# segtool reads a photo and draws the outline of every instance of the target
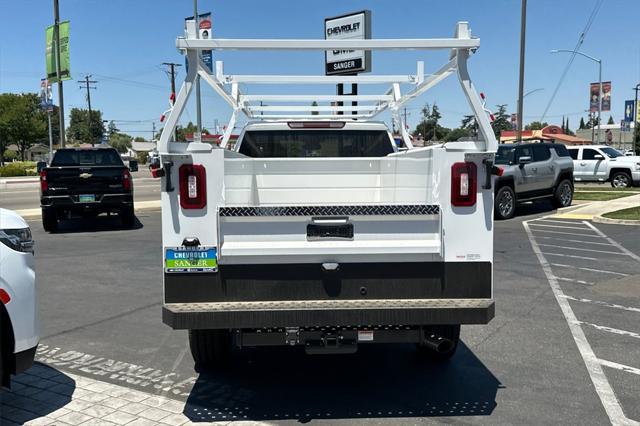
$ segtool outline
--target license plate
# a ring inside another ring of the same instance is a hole
[[[91,194],[81,194],[83,195],[79,195],[79,202],[82,203],[91,202],[95,202],[95,195]]]
[[[217,272],[217,249],[214,247],[203,247],[191,248],[180,247],[176,248],[165,248],[165,271],[170,273],[191,272]]]

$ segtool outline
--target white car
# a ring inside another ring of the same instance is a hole
[[[640,185],[640,157],[636,156],[625,156],[619,151],[611,147],[604,145],[586,145],[582,146],[568,146],[567,148],[574,161],[574,180],[578,182],[610,182],[613,188],[618,188],[629,187],[633,185]]]
[[[10,375],[19,373],[26,370],[32,365],[39,340],[39,325],[36,300],[34,260],[34,244],[29,226],[22,217],[10,210],[0,208],[0,353],[0,385],[8,387],[10,383]]]

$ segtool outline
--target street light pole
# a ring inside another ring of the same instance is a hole
[[[60,55],[60,45],[59,22],[59,9],[58,0],[54,0],[54,33],[55,55],[55,60],[57,83],[58,88],[59,108],[58,115],[59,113],[59,143],[61,148],[65,148],[65,136],[64,113],[63,84],[61,76]]]
[[[633,147],[634,155],[637,155],[638,146],[637,144],[640,139],[640,128],[637,127],[640,122],[640,120],[637,118],[640,117],[638,103],[638,93],[640,90],[640,83],[634,87],[635,93],[635,101],[633,111],[634,115],[633,119],[634,123],[634,130]]]
[[[597,122],[598,126],[597,137],[597,143],[600,143],[600,134],[602,102],[602,60],[598,59],[586,54],[579,51],[574,50],[560,49],[551,50],[551,53],[557,53],[561,52],[566,53],[574,53],[580,55],[598,63],[599,67],[599,75],[598,79],[599,83],[598,104],[598,109]],[[592,140],[593,142],[593,135]]]
[[[517,121],[517,130],[516,141],[520,142],[522,139],[523,119],[524,81],[525,59],[525,45],[526,23],[526,16],[527,0],[522,0],[521,13],[521,24],[520,49],[519,83]]]

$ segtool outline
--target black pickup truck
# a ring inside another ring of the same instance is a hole
[[[135,221],[133,197],[133,183],[129,168],[123,162],[116,150],[111,148],[68,148],[57,150],[49,166],[40,171],[42,220],[44,229],[49,232],[56,232],[59,221],[74,214],[85,216],[95,216],[101,213],[118,213],[125,227],[132,227]]]

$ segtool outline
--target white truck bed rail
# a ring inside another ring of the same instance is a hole
[[[479,38],[472,38],[468,22],[457,22],[454,38],[432,39],[378,39],[356,40],[260,39],[211,39],[177,38],[176,47],[185,52],[191,65],[173,106],[169,113],[158,146],[160,154],[171,154],[170,139],[197,79],[203,80],[230,105],[233,111],[220,145],[226,147],[240,113],[250,120],[365,120],[373,118],[389,109],[395,121],[399,122],[405,144],[411,148],[411,140],[399,113],[402,106],[430,89],[455,72],[478,125],[480,138],[475,147],[479,151],[496,152],[497,142],[488,116],[470,78],[467,67],[467,60],[480,45]],[[216,61],[214,70],[209,70],[200,57],[200,50],[245,50],[326,51],[335,49],[349,50],[450,50],[450,60],[433,74],[424,75],[424,62],[418,60],[415,74],[405,75],[367,75],[345,76],[303,75],[225,75],[222,61]],[[334,85],[338,83],[390,85],[386,91],[378,95],[305,95],[241,94],[239,84],[282,85],[317,84]],[[295,103],[310,102],[345,102],[342,106],[326,105],[300,105]],[[403,93],[402,86],[408,84],[414,86]],[[267,101],[278,105],[260,106],[261,102]]]

